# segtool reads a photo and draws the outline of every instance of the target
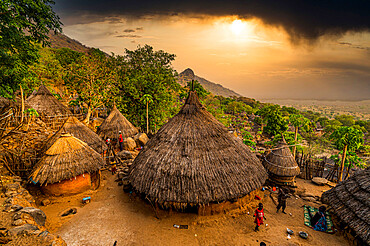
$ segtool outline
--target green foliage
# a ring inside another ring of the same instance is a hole
[[[299,133],[297,136],[297,141],[293,140],[295,139],[295,135],[294,132],[284,132],[283,135],[287,145],[294,145],[300,143],[303,139],[301,135]],[[267,145],[272,146],[277,146],[277,145],[280,141],[282,139],[281,134],[277,134],[272,140],[266,143]],[[302,147],[298,145],[297,146],[297,150],[300,151],[302,150]],[[293,147],[290,147],[291,151]]]
[[[252,108],[248,105],[245,104],[241,102],[236,101],[232,101],[225,107],[226,112],[234,114],[243,112],[250,113],[252,112]]]
[[[340,122],[343,126],[353,126],[355,123],[354,117],[349,115],[338,115],[340,116],[335,116],[335,119]]]
[[[24,112],[26,115],[38,117],[39,116],[38,112],[34,109],[33,108],[29,108],[24,111]]]
[[[45,45],[49,44],[47,35],[51,30],[56,31],[61,31],[59,17],[53,11],[51,6],[55,1],[47,0],[19,0],[15,1],[9,0],[2,0],[0,3],[0,44],[1,49],[0,56],[0,96],[12,97],[25,77],[29,76],[28,65],[38,61],[39,56],[38,51],[39,48],[38,43]]]
[[[363,141],[363,133],[360,131],[352,127],[348,127],[344,126],[345,127],[340,127],[335,130],[330,136],[330,139],[334,140],[334,144],[337,149],[342,150],[346,145],[348,150],[349,151],[356,151],[362,145]]]
[[[135,50],[125,50],[125,56],[116,56],[116,68],[118,75],[118,83],[117,87],[119,91],[115,96],[117,101],[120,102],[117,106],[121,107],[125,105],[124,111],[132,122],[138,126],[144,127],[146,123],[146,105],[140,102],[141,98],[146,94],[152,96],[153,103],[149,104],[149,114],[151,129],[156,125],[160,127],[167,121],[167,119],[177,113],[179,104],[177,100],[180,87],[176,80],[176,73],[172,67],[171,64],[175,57],[175,55],[167,53],[161,50],[155,52],[149,44],[142,47],[140,46]]]
[[[367,121],[359,120],[355,122],[355,125],[357,125],[364,128],[366,131],[366,132],[370,132],[370,122],[369,120]]]
[[[243,143],[250,147],[252,151],[253,150],[255,149],[252,147],[256,147],[256,144],[253,140],[252,142],[253,138],[250,132],[248,131],[243,131],[242,134],[243,139]]]
[[[91,49],[88,55],[80,56],[77,62],[70,63],[67,67],[67,74],[65,78],[66,85],[71,92],[75,92],[79,95],[79,100],[87,104],[88,110],[92,110],[98,107],[112,103],[114,94],[116,93],[116,88],[115,84],[117,80],[116,74],[112,66],[113,62],[112,57],[108,57],[101,51],[97,49]]]
[[[334,132],[335,130],[341,126],[342,126],[342,123],[340,121],[336,120],[329,120],[326,124],[324,130],[326,134],[330,134]]]
[[[267,124],[266,125],[263,129],[264,132],[273,136],[280,134],[284,132],[288,129],[288,120],[284,118],[281,112],[280,107],[279,105],[265,105],[264,107],[256,112],[256,114],[261,116],[263,118],[263,122]]]
[[[350,151],[348,153],[347,151],[346,158],[344,164],[345,167],[351,168],[354,166],[356,166],[360,168],[364,168],[366,167],[366,163],[354,152]],[[343,155],[343,151],[342,151],[338,154],[334,155],[333,155],[329,158],[332,159],[335,163],[336,165],[340,165],[340,162],[341,160],[339,155]]]

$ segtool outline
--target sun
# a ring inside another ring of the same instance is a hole
[[[233,34],[237,36],[241,35],[245,29],[246,28],[246,24],[241,20],[239,19],[234,20],[231,24],[230,27],[230,28]]]

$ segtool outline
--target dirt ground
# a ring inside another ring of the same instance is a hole
[[[264,205],[266,220],[264,225],[259,232],[254,232],[253,212],[259,201],[256,200],[248,206],[223,214],[208,216],[199,216],[195,214],[159,211],[157,219],[151,205],[129,194],[123,192],[122,187],[115,182],[115,177],[105,171],[103,175],[103,181],[101,187],[96,191],[91,191],[84,194],[69,197],[53,198],[50,205],[39,207],[47,214],[47,226],[51,232],[62,237],[69,246],[106,246],[113,245],[117,240],[117,246],[128,245],[259,245],[262,241],[269,245],[349,245],[348,241],[338,232],[334,234],[329,234],[315,231],[305,226],[303,222],[303,205],[319,206],[320,205],[294,198],[288,198],[287,214],[276,213],[276,208],[269,195],[269,191],[261,192],[262,201]],[[305,189],[314,195],[320,195],[323,191],[328,190],[329,186],[317,186],[308,181],[298,179],[297,184],[300,189]],[[73,207],[77,207],[77,214],[61,218],[60,213],[65,210]],[[91,202],[83,207],[81,202],[84,196],[91,196]],[[306,231],[309,235],[308,239],[302,239],[296,234],[300,231]],[[292,229],[295,233],[289,240],[287,237],[286,228]],[[174,228],[173,224],[182,225],[189,225],[188,229],[180,229]],[[45,198],[39,195],[39,201]]]

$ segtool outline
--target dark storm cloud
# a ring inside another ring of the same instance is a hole
[[[87,18],[83,21],[92,21],[103,20],[108,17],[114,19],[121,16],[138,18],[150,15],[167,16],[182,14],[189,15],[199,15],[218,16],[237,15],[241,18],[259,18],[266,24],[274,26],[281,26],[288,32],[293,40],[298,40],[302,38],[309,40],[314,40],[323,35],[340,35],[348,31],[356,31],[354,32],[367,31],[370,29],[370,20],[369,16],[370,8],[370,0],[319,0],[315,1],[309,0],[228,0],[230,1],[219,0],[193,1],[195,0],[181,1],[166,0],[158,1],[149,0],[135,1],[109,0],[105,1],[97,0],[77,0],[73,1],[65,0],[58,0],[55,8],[56,12],[62,16],[62,20],[67,24],[71,24],[76,20],[76,16],[90,16],[93,18]]]

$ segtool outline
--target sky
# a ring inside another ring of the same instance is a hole
[[[292,0],[237,0],[189,1],[146,0],[136,1],[114,0],[57,0],[54,9],[61,19],[64,33],[68,36],[79,41],[87,46],[98,48],[108,53],[123,55],[126,49],[133,50],[140,45],[149,44],[156,50],[162,50],[177,55],[173,65],[178,73],[190,67],[196,75],[229,88],[244,96],[259,99],[308,99],[331,100],[370,100],[370,0],[328,0],[324,1]]]

